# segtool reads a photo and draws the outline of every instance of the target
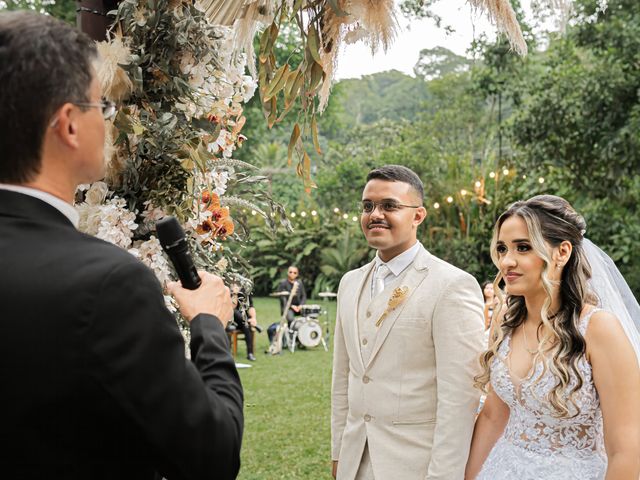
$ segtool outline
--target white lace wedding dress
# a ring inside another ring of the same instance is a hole
[[[554,377],[541,363],[537,364],[532,375],[520,381],[511,375],[507,363],[510,347],[511,336],[506,336],[491,364],[491,384],[496,393],[510,407],[510,418],[503,434],[490,453],[477,479],[482,480],[600,480],[605,478],[607,459],[604,448],[602,416],[599,398],[593,382],[591,366],[584,356],[578,360],[578,368],[584,378],[584,385],[572,396],[579,412],[574,418],[557,418],[553,416],[554,411],[546,398],[555,383]],[[590,317],[598,309],[594,309],[582,319],[579,328],[584,336]],[[571,378],[571,386],[575,386],[578,378]]]

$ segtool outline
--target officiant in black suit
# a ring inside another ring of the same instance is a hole
[[[0,478],[12,479],[145,480],[163,476],[169,479],[231,479],[237,476],[243,424],[242,390],[224,329],[232,314],[229,290],[218,277],[202,272],[202,286],[191,292],[175,284],[168,285],[191,329],[191,360],[185,359],[184,343],[173,315],[165,308],[161,286],[151,271],[123,249],[76,231],[78,216],[72,205],[77,185],[102,179],[104,173],[103,146],[105,138],[104,116],[113,115],[113,106],[103,101],[93,64],[97,54],[95,45],[83,34],[63,22],[36,13],[0,12],[0,306]]]

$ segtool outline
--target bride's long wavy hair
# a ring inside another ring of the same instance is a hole
[[[597,298],[588,288],[588,281],[591,277],[591,270],[582,245],[586,224],[584,220],[567,201],[560,197],[549,195],[539,195],[528,200],[515,202],[499,218],[494,228],[491,249],[492,260],[498,267],[497,242],[500,228],[509,217],[518,216],[526,222],[533,251],[545,262],[540,280],[547,295],[541,313],[543,329],[534,362],[542,362],[545,369],[549,369],[557,381],[547,398],[558,417],[571,417],[579,413],[572,396],[583,385],[584,379],[577,366],[579,360],[586,351],[585,339],[578,329],[581,313],[586,304],[597,304]],[[503,277],[499,270],[493,285],[500,304],[494,311],[494,321],[498,322],[493,328],[489,349],[480,356],[482,373],[475,378],[475,386],[486,392],[491,373],[490,364],[506,335],[511,333],[524,322],[527,316],[527,311],[524,297],[506,294],[506,299],[498,287]],[[572,243],[573,251],[563,270],[559,284],[550,280],[549,274],[555,266],[550,254],[551,248],[559,246],[564,240]],[[553,292],[559,287],[560,307],[552,316],[549,311]],[[577,381],[573,386],[569,383],[573,376]],[[505,315],[499,315],[503,310]]]

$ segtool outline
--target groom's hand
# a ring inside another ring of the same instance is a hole
[[[197,314],[210,314],[216,316],[225,328],[233,314],[233,308],[229,289],[224,284],[221,278],[203,271],[198,271],[199,275],[202,281],[201,285],[195,290],[184,289],[179,282],[172,282],[166,285],[168,293],[174,296],[178,304],[180,312],[189,323]]]
[[[332,463],[332,475],[334,479],[337,477],[337,473],[338,461],[334,460]]]

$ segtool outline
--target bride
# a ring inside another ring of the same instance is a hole
[[[592,267],[606,273],[612,263],[604,253],[584,238],[586,224],[565,199],[545,194],[515,203],[499,218],[495,227],[491,250],[493,260],[499,270],[495,284],[504,279],[507,293],[505,300],[496,287],[501,302],[497,319],[492,327],[489,348],[481,357],[482,374],[476,377],[476,384],[488,395],[476,422],[465,479],[570,480],[638,480],[640,476],[640,370],[638,357],[640,342],[634,320],[640,309],[629,290],[620,298],[618,278],[598,281],[608,289],[591,288]],[[606,305],[608,312],[597,306]]]

